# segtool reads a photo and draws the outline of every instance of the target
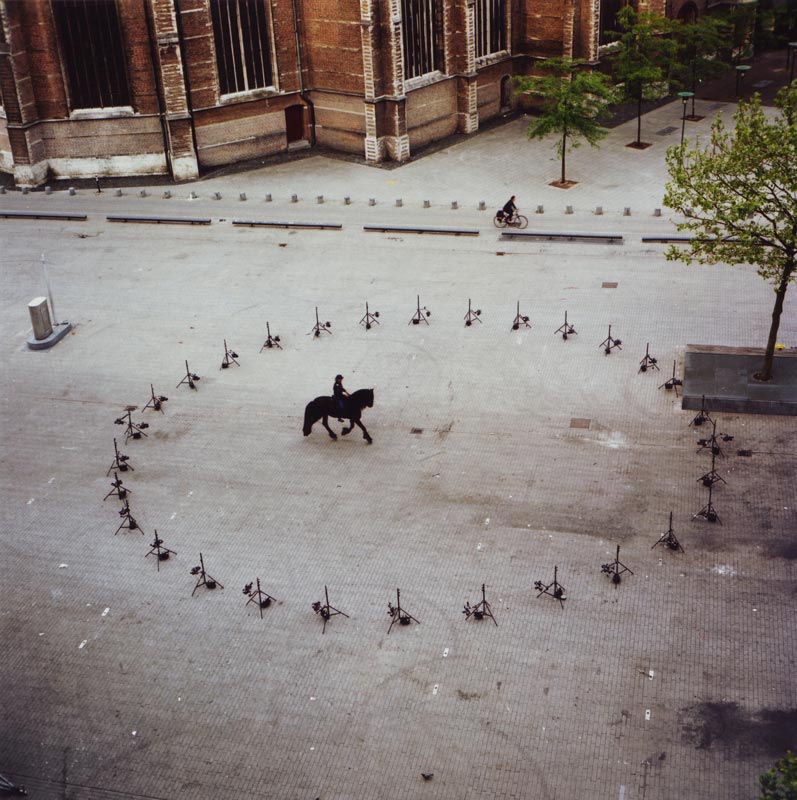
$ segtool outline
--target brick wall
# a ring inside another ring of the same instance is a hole
[[[200,169],[280,152],[287,148],[285,107],[305,105],[318,144],[361,155],[374,162],[386,159],[406,160],[414,149],[458,131],[472,134],[482,121],[500,114],[502,78],[531,71],[537,58],[565,55],[597,59],[598,0],[507,0],[508,55],[474,62],[473,4],[468,0],[443,0],[445,65],[443,77],[405,82],[403,70],[401,0],[296,0],[298,18],[294,19],[292,0],[263,0],[268,10],[274,86],[238,96],[221,96],[208,0],[117,0],[134,115],[71,115],[49,0],[0,0],[0,86],[8,123],[0,128],[0,168],[27,182],[42,182],[50,166],[55,172],[92,175],[97,170],[141,173],[166,170],[166,152],[176,178],[192,178]],[[644,0],[648,7],[663,11],[665,0]],[[295,25],[301,42],[301,64],[296,52]],[[688,0],[675,0],[674,13]],[[707,0],[697,3],[702,13]]]
[[[507,60],[479,69],[477,89],[477,103],[480,122],[495,117],[501,113],[501,85],[503,78],[514,75],[514,63],[511,59]]]
[[[457,129],[456,113],[457,105],[457,89],[455,80],[450,79],[408,92],[406,104],[406,123],[410,146],[414,149],[446,136],[452,135]]]
[[[569,3],[565,0],[534,0],[523,5],[520,14],[519,24],[521,40],[519,44],[521,51],[539,57],[558,57],[569,53],[569,48],[565,53],[564,23],[571,20],[571,16],[568,12]]]

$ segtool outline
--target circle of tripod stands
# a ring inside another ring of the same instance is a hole
[[[711,437],[698,440],[698,452],[708,449],[712,455],[711,469],[698,479],[709,491],[708,503],[692,518],[722,523],[712,503],[712,490],[719,483],[727,483],[716,469],[716,458],[723,456],[719,442],[729,442],[733,437],[716,431],[716,424],[706,409],[704,397],[701,410],[689,424],[695,427],[712,424]],[[106,473],[114,476],[103,502],[113,495],[122,503],[118,513],[122,520],[114,535],[122,531],[136,531],[146,535],[131,509],[132,491],[118,474],[135,472],[129,456],[121,452],[114,437],[114,458]],[[278,603],[277,599],[262,588],[261,580],[258,576],[254,581],[246,584],[242,591],[247,597],[246,605],[255,604],[262,619],[264,610]],[[138,406],[126,406],[123,414],[114,420],[115,424],[124,427],[125,441],[146,439],[149,423],[133,420],[132,414]],[[462,612],[466,620],[479,621],[489,619],[499,626],[486,595],[486,585],[481,584],[481,600],[472,605],[466,601]],[[190,569],[190,574],[197,578],[190,596],[195,596],[198,590],[224,589],[224,585],[206,570],[204,554],[199,552],[199,564]],[[388,602],[388,614],[391,619],[387,634],[392,632],[394,625],[404,627],[421,622],[402,605],[401,592],[397,587],[395,602]],[[567,596],[565,588],[558,578],[558,566],[554,566],[553,580],[548,583],[538,580],[533,584],[538,597],[549,596],[558,602],[563,610]],[[323,620],[322,635],[333,617],[340,616],[349,619],[349,614],[330,604],[328,587],[324,585],[324,599],[311,604],[312,611]],[[159,573],[161,563],[178,554],[175,550],[168,548],[156,529],[146,557],[152,556]],[[620,560],[620,548],[618,544],[614,561],[601,565],[601,571],[608,576],[616,588],[623,576],[635,573]],[[674,552],[685,552],[674,532],[670,511],[669,527],[651,547],[661,545]],[[163,414],[167,396],[156,393],[154,385],[150,383],[150,396],[140,412],[151,410]],[[430,324],[431,310],[421,305],[419,293],[416,297],[416,309],[408,325]],[[358,323],[368,331],[381,324],[380,312],[371,310],[366,300],[365,313]],[[323,333],[332,334],[330,321],[322,322],[316,305],[315,323],[307,335],[320,340]],[[240,366],[239,355],[223,339],[224,353],[220,369]],[[639,363],[638,373],[659,370],[657,359],[650,354],[650,345],[646,342],[645,355]],[[482,309],[474,309],[469,297],[467,311],[464,316],[465,328],[483,323]],[[622,350],[622,340],[613,336],[610,323],[607,336],[599,345],[607,356],[615,349]],[[510,325],[512,331],[532,327],[529,316],[521,313],[519,299],[516,304],[516,313]],[[191,370],[186,358],[185,372],[177,387],[184,385],[196,391],[201,376]],[[260,349],[283,349],[281,337],[271,333],[270,322],[266,321],[266,337]],[[566,340],[578,333],[565,310],[564,322],[554,333]],[[658,388],[674,389],[677,397],[682,381],[676,377],[676,362],[673,361],[672,377]]]

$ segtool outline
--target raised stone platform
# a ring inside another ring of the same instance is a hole
[[[42,350],[47,349],[53,346],[58,342],[65,337],[72,327],[71,323],[66,321],[54,324],[52,333],[48,336],[42,339],[36,339],[32,334],[27,339],[27,344],[30,349],[35,350]]]
[[[772,380],[766,383],[757,382],[752,375],[763,367],[764,348],[745,348],[689,344],[685,355],[682,409],[700,409],[704,395],[706,410],[761,414],[797,415],[797,350],[776,351]]]

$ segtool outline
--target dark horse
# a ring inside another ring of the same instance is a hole
[[[305,410],[303,432],[304,436],[308,436],[312,430],[312,426],[320,419],[332,439],[337,439],[337,435],[332,431],[328,424],[328,416],[350,419],[351,425],[341,431],[342,435],[347,435],[352,431],[355,424],[361,428],[365,439],[368,444],[372,443],[372,439],[367,430],[361,421],[362,410],[366,407],[372,407],[374,400],[374,389],[359,389],[343,399],[344,410],[340,412],[335,399],[330,396],[320,396],[308,403]]]

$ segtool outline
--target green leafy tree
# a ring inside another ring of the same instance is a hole
[[[730,10],[721,13],[721,17],[731,26],[727,40],[724,58],[735,65],[752,57],[754,36],[758,11],[758,2],[745,2],[735,4]]]
[[[720,76],[728,69],[729,65],[721,59],[721,55],[725,50],[732,25],[726,18],[717,16],[704,16],[693,21],[681,23],[675,30],[675,37],[679,47],[678,65],[675,70],[675,78],[693,93],[691,115],[695,116],[695,96],[698,86],[702,81]]]
[[[760,800],[797,800],[797,754],[787,750],[785,756],[776,761],[774,767],[759,777],[759,782],[761,791]]]
[[[740,102],[734,115],[734,128],[729,131],[719,117],[712,123],[710,146],[704,149],[689,149],[688,143],[668,149],[666,158],[669,175],[664,202],[669,207],[684,214],[687,219],[676,227],[694,234],[686,250],[671,246],[667,253],[667,259],[701,263],[754,264],[761,277],[772,283],[775,291],[775,302],[762,370],[754,376],[761,381],[771,380],[776,340],[786,291],[795,274],[797,247],[797,87],[796,83],[778,92],[775,102],[780,113],[771,118],[764,114],[757,94],[748,102]]]
[[[637,139],[634,146],[642,147],[641,134],[642,102],[650,93],[654,85],[669,79],[670,72],[677,49],[677,43],[671,35],[675,24],[663,17],[650,12],[637,12],[628,4],[618,12],[616,19],[620,30],[608,34],[620,44],[610,57],[615,77],[623,83],[627,98],[637,101]]]
[[[516,78],[517,89],[539,96],[542,101],[542,114],[529,124],[527,134],[530,139],[543,139],[554,133],[558,136],[556,151],[561,160],[561,184],[566,184],[566,152],[580,146],[580,139],[584,139],[593,147],[606,136],[607,130],[599,125],[599,120],[604,117],[616,94],[607,76],[584,68],[586,62],[564,58],[544,60],[539,66],[547,75]]]

